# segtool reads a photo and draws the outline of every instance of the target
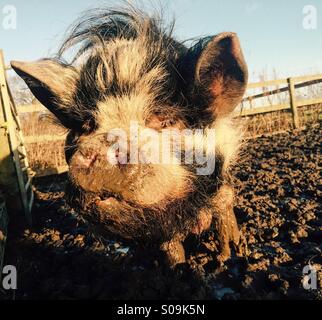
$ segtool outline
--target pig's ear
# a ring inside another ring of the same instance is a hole
[[[202,46],[200,54],[196,62],[195,73],[195,85],[201,89],[209,99],[209,111],[214,114],[215,118],[226,115],[233,111],[243,97],[247,85],[248,77],[248,73],[247,66],[245,62],[238,38],[235,33],[222,33],[211,38]]]
[[[65,127],[70,128],[75,127],[75,118],[71,111],[74,101],[74,95],[76,91],[77,73],[75,69],[64,65],[54,60],[45,59],[30,63],[15,61],[11,61],[11,66],[15,71],[26,83],[34,95],[48,110],[52,112]]]

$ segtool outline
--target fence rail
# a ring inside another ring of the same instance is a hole
[[[235,111],[235,115],[243,117],[279,111],[288,110],[292,113],[293,124],[295,128],[299,128],[298,111],[298,107],[300,107],[322,103],[322,97],[314,99],[304,99],[298,100],[296,97],[296,89],[302,88],[317,84],[322,83],[322,74],[315,74],[315,75],[292,77],[288,78],[254,83],[248,84],[247,90],[254,89],[262,89],[263,92],[253,95],[246,96],[242,101],[242,106],[240,111]],[[250,106],[254,100],[279,94],[285,92],[289,92],[289,102],[272,105],[272,104],[255,108],[244,109],[243,106],[245,102],[249,102]],[[268,90],[268,87],[279,86],[284,85],[282,88],[279,87],[275,89]]]

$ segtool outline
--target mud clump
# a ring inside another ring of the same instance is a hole
[[[66,207],[64,199],[65,176],[49,177],[36,181],[35,225],[31,229],[11,223],[5,260],[5,264],[17,265],[19,286],[15,294],[16,299],[155,299],[159,298],[170,299],[178,298],[189,299],[322,299],[322,263],[321,172],[321,127],[315,127],[302,131],[294,131],[269,137],[262,137],[250,142],[245,150],[243,160],[234,169],[236,175],[235,184],[238,192],[234,211],[243,235],[239,252],[233,252],[232,258],[223,265],[216,260],[218,245],[215,234],[211,231],[198,238],[187,239],[185,244],[187,263],[170,271],[163,263],[161,257],[148,253],[141,248],[120,241],[95,236],[85,221]],[[303,269],[308,263],[317,270],[317,290],[305,290],[302,285]],[[4,299],[12,299],[12,292],[0,292]]]

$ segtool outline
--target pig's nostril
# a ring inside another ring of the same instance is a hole
[[[112,164],[113,165],[125,165],[127,164],[129,160],[129,156],[128,153],[123,151],[124,150],[116,149],[116,150],[111,148],[109,150],[108,148],[106,155],[108,163]]]

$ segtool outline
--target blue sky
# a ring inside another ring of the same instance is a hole
[[[322,72],[322,1],[318,0],[159,0],[165,7],[169,15],[174,14],[177,21],[175,33],[180,40],[188,38],[215,34],[224,31],[232,31],[237,32],[240,38],[249,67],[251,80],[256,80],[257,76],[265,70],[269,78],[274,69],[280,77],[284,76]],[[66,29],[81,12],[92,7],[96,7],[101,4],[112,5],[119,3],[115,0],[71,0],[67,1],[61,0],[0,0],[0,47],[4,50],[6,61],[14,60],[35,60],[55,53]],[[318,14],[317,28],[313,30],[305,30],[302,25],[304,15],[302,11],[305,5],[315,5]],[[5,14],[2,9],[8,4],[16,7],[17,13],[17,30],[5,30],[2,24]],[[147,4],[149,1],[140,0]]]

